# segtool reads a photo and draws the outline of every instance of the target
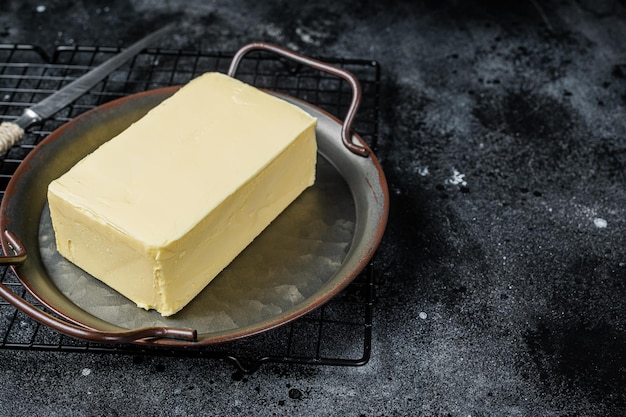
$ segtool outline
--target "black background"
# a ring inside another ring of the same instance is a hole
[[[389,226],[374,262],[379,272],[372,360],[360,368],[267,366],[236,382],[228,364],[194,359],[102,356],[0,351],[0,409],[3,415],[127,415],[203,415],[220,414],[486,416],[626,416],[626,4],[622,1],[390,1],[257,2],[253,1],[4,1],[0,3],[0,42],[36,44],[51,52],[58,45],[124,46],[168,21],[178,19],[180,30],[157,46],[232,52],[249,41],[266,40],[312,56],[374,59],[382,66],[381,132],[376,151],[388,178],[391,201]]]

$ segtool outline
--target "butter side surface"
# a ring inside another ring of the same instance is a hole
[[[186,305],[304,190],[314,182],[316,157],[315,119],[294,105],[219,73],[208,73],[193,80],[119,135],[106,143],[82,160],[49,186],[48,197],[58,250],[63,256],[144,308],[157,310],[163,315],[171,315]]]

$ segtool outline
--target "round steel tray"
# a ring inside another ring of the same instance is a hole
[[[318,118],[317,134],[319,151],[317,180],[315,185],[306,191],[194,300],[178,314],[165,319],[153,311],[145,311],[61,257],[56,251],[46,200],[47,185],[101,144],[114,136],[174,92],[177,86],[137,94],[108,103],[78,117],[55,131],[31,152],[15,173],[7,189],[1,208],[2,245],[6,254],[23,248],[28,256],[12,268],[24,286],[42,303],[70,323],[68,328],[23,308],[36,319],[64,333],[90,340],[107,341],[125,341],[163,345],[211,344],[257,333],[290,321],[316,308],[336,294],[358,275],[372,256],[382,236],[388,213],[388,192],[382,170],[373,154],[363,157],[348,150],[341,142],[342,123],[320,109],[291,97],[283,97]],[[184,333],[187,328],[195,330],[193,337]],[[119,339],[115,335],[129,333],[130,337]],[[356,134],[352,140],[366,146]],[[167,190],[163,190],[163,198],[167,199]]]

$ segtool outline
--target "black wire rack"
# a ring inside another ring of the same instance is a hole
[[[198,357],[231,361],[236,367],[235,375],[254,372],[264,363],[294,363],[316,365],[357,366],[365,364],[371,358],[372,324],[376,273],[370,264],[346,289],[320,308],[288,324],[256,335],[225,343],[197,348],[170,348],[94,343],[68,337],[36,322],[4,300],[0,298],[0,349],[66,352],[80,352],[143,355]],[[112,100],[141,91],[184,83],[207,71],[227,72],[233,53],[154,49],[147,49],[101,82],[89,92],[42,124],[30,129],[22,141],[0,157],[0,201],[14,172],[29,152],[53,130],[85,111]],[[10,121],[21,115],[24,109],[48,96],[117,52],[118,48],[73,46],[56,48],[52,55],[33,45],[0,45],[0,121]],[[266,53],[254,53],[247,57],[239,67],[237,78],[256,86],[294,96],[317,106],[341,119],[350,105],[351,93],[347,82]],[[348,69],[359,79],[363,89],[363,97],[354,128],[369,145],[376,152],[378,132],[380,68],[375,61],[327,58],[321,57],[323,61]],[[29,294],[9,268],[1,267],[0,281],[16,293],[43,310],[48,311]]]

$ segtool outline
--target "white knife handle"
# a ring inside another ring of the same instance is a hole
[[[12,122],[2,122],[0,125],[0,154],[4,153],[7,151],[24,136],[24,129],[18,125]]]

